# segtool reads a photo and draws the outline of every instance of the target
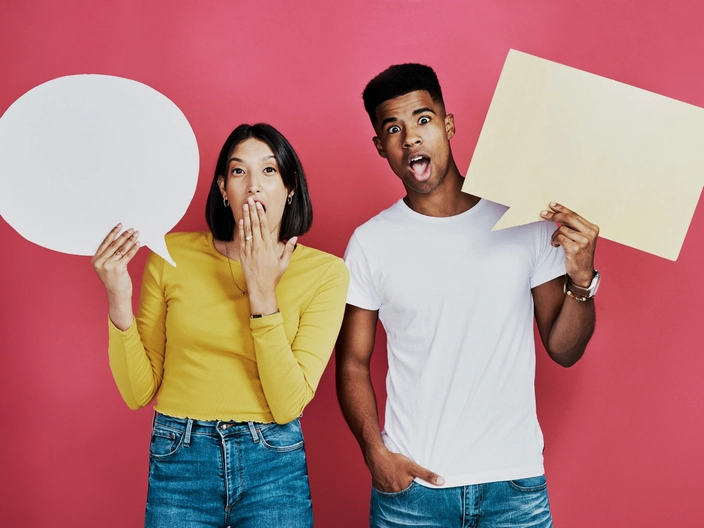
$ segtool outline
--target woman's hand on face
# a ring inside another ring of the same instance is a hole
[[[122,224],[118,224],[110,231],[97,250],[91,261],[93,266],[108,294],[108,300],[129,298],[131,301],[132,289],[132,283],[127,270],[127,265],[136,254],[140,246],[138,240],[138,231],[128,229],[118,236]]]
[[[277,310],[275,293],[276,287],[288,267],[298,237],[293,237],[286,243],[282,254],[278,241],[274,240],[270,231],[265,211],[260,203],[254,201],[250,198],[243,206],[244,218],[239,221],[240,259],[247,285],[247,290],[249,294],[252,313],[270,313]]]

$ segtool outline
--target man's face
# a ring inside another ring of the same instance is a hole
[[[394,172],[402,181],[408,192],[427,194],[435,190],[443,181],[450,165],[451,153],[449,141],[454,135],[454,120],[451,114],[445,115],[442,105],[434,102],[427,91],[419,90],[386,101],[378,106],[376,110],[377,124],[375,128],[377,135],[373,140],[379,154],[388,160],[390,166]]]

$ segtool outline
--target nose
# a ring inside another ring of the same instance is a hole
[[[255,194],[260,192],[261,188],[259,180],[256,176],[252,175],[249,179],[247,189],[247,193],[250,194]]]
[[[418,145],[422,143],[422,138],[418,133],[415,127],[407,129],[404,138],[404,147],[407,148],[412,147]]]

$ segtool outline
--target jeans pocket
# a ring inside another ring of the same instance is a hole
[[[547,487],[546,477],[542,475],[540,476],[520,479],[508,481],[509,485],[515,490],[521,492],[535,492],[544,491]]]
[[[289,423],[281,425],[276,423],[257,425],[257,431],[261,445],[270,450],[280,452],[288,452],[303,448],[304,443],[300,421],[297,419]]]
[[[405,488],[399,491],[395,492],[385,492],[378,489],[372,484],[373,493],[375,493],[382,497],[389,498],[398,498],[409,493],[416,484],[415,480],[412,480],[410,484]]]
[[[153,426],[150,445],[150,456],[156,459],[163,459],[174,454],[180,449],[183,439],[183,432],[181,432],[160,426],[158,424]]]

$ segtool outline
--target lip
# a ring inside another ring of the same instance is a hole
[[[424,182],[430,179],[431,173],[431,157],[425,152],[418,151],[410,154],[407,158],[407,166],[411,176],[415,181],[420,182]],[[412,168],[411,161],[419,157],[422,157],[426,159],[427,163],[425,170],[421,173],[418,173]]]
[[[411,153],[407,156],[406,163],[410,166],[412,160],[420,156],[427,158],[428,160],[432,160],[431,159],[430,155],[424,152],[420,151],[416,151],[416,152]]]
[[[264,211],[265,211],[265,213],[267,208],[265,203],[261,200],[252,198],[252,200],[256,205],[256,203],[260,203],[261,204]],[[248,203],[249,197],[248,200],[244,203]]]

